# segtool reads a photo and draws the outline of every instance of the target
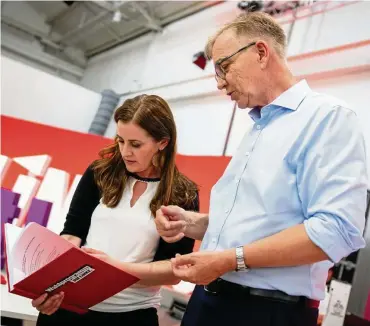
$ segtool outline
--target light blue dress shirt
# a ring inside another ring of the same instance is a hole
[[[356,115],[346,104],[335,98],[313,92],[304,79],[284,92],[270,104],[259,110],[253,109],[249,114],[255,122],[251,130],[246,133],[240,145],[221,178],[212,189],[210,202],[209,225],[201,246],[201,250],[217,251],[244,245],[270,236],[295,225],[303,223],[310,239],[326,253],[331,260],[302,266],[275,268],[258,268],[243,272],[231,272],[222,276],[225,280],[257,288],[280,290],[291,295],[300,295],[319,300],[324,299],[324,290],[329,268],[345,256],[363,247],[365,243],[362,236],[364,227],[367,183],[366,163],[364,139]]]

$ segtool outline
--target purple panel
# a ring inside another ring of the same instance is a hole
[[[1,188],[1,224],[7,223],[11,223],[13,219],[19,216],[20,210],[17,206],[21,195],[10,190],[3,188]]]
[[[31,222],[35,222],[45,227],[47,226],[48,221],[50,214],[52,206],[52,203],[34,198],[33,197],[28,213],[26,221],[26,225],[27,224]]]
[[[17,206],[21,195],[5,188],[1,188],[1,229],[3,233],[5,223],[12,223],[13,219],[19,217],[20,210]],[[4,240],[4,235],[1,238],[1,255],[0,257],[1,261],[0,263],[1,271],[4,267],[5,263]]]

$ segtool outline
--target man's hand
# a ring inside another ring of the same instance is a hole
[[[178,254],[176,257],[171,259],[173,271],[174,275],[182,280],[201,285],[206,285],[229,271],[235,270],[236,266],[236,259],[235,248],[220,252],[196,252],[182,256]]]
[[[176,242],[182,239],[185,235],[185,230],[189,223],[189,221],[187,218],[185,210],[177,206],[163,206],[157,210],[156,215],[155,221],[157,230],[160,236],[167,242],[171,243]]]
[[[39,297],[33,300],[32,301],[32,306],[36,308],[37,310],[43,314],[50,315],[57,311],[59,308],[64,298],[64,294],[62,291],[61,293],[48,297],[48,293],[45,293]]]

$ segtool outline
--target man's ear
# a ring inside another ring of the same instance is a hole
[[[262,40],[256,42],[256,47],[258,55],[258,60],[260,64],[262,69],[266,68],[270,55],[270,51],[269,44],[266,42]]]

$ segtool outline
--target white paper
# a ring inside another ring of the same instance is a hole
[[[8,268],[9,274],[9,283],[11,291],[15,284],[29,275],[46,265],[71,248],[75,246],[52,231],[51,231],[36,223],[31,222],[23,229],[7,223],[5,226],[5,230]]]
[[[22,233],[23,229],[15,225],[9,223],[5,223],[4,229],[5,237],[6,248],[7,264],[8,269],[9,273],[9,283],[11,290],[12,288],[15,283],[13,275],[13,270],[14,270],[11,257],[12,257],[11,253],[12,249],[20,236]],[[18,280],[19,276],[18,274],[17,278]]]
[[[346,283],[340,282],[333,279],[330,284],[330,297],[327,312],[325,316],[323,321],[322,326],[341,326],[343,325],[347,309],[347,306],[351,289],[351,285]]]

